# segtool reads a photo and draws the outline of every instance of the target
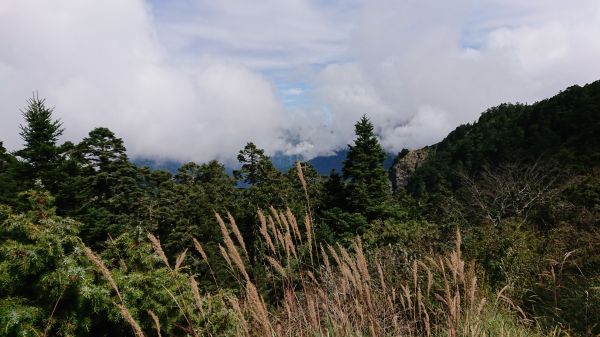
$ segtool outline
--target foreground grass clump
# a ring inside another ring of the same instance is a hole
[[[228,214],[226,223],[218,213],[216,218],[223,236],[223,243],[218,249],[239,287],[233,292],[216,295],[200,293],[195,275],[187,275],[185,263],[187,251],[181,253],[174,264],[168,260],[158,239],[151,234],[147,235],[157,260],[162,261],[173,281],[167,290],[172,301],[171,309],[179,313],[165,326],[154,312],[148,311],[147,316],[152,319],[152,328],[144,330],[137,322],[143,314],[132,315],[123,296],[123,292],[102,260],[87,248],[86,254],[103,276],[115,297],[115,305],[136,336],[154,335],[223,336],[490,336],[536,336],[561,335],[559,330],[544,333],[527,315],[504,294],[507,287],[496,293],[492,293],[480,284],[474,263],[465,262],[461,247],[461,235],[457,230],[454,249],[445,254],[432,254],[417,259],[395,256],[393,251],[375,256],[364,251],[361,238],[357,237],[349,247],[325,245],[315,240],[312,218],[308,207],[304,220],[299,222],[289,208],[281,212],[271,207],[267,215],[259,210],[259,242],[254,243],[256,254],[251,258],[246,245],[233,217]],[[210,263],[201,244],[194,240],[197,252],[205,263]],[[299,168],[299,176],[302,181],[302,172]]]
[[[445,256],[432,256],[407,264],[403,270],[388,270],[385,262],[375,259],[371,261],[365,256],[360,238],[356,239],[351,252],[341,246],[321,248],[317,258],[322,263],[314,269],[290,270],[293,264],[286,262],[298,247],[282,245],[284,251],[280,253],[285,261],[279,261],[274,255],[267,258],[273,270],[272,277],[280,282],[282,298],[269,306],[256,292],[256,287],[248,280],[246,286],[246,297],[242,299],[238,316],[244,324],[238,335],[315,336],[535,336],[543,335],[518,316],[523,312],[500,292],[495,297],[488,294],[479,287],[473,264],[465,265],[460,248],[460,236],[457,232],[456,249]]]
[[[481,288],[475,272],[475,266],[464,261],[461,250],[461,237],[457,231],[455,249],[446,255],[432,256],[406,263],[403,269],[391,268],[385,260],[366,256],[358,236],[351,248],[324,246],[309,240],[311,224],[308,216],[302,230],[291,212],[278,212],[272,209],[272,215],[259,214],[262,238],[267,249],[264,256],[257,257],[253,266],[245,251],[242,237],[235,234],[237,229],[232,216],[228,227],[218,214],[218,221],[225,234],[221,253],[240,283],[238,295],[229,294],[215,306],[214,295],[200,294],[194,277],[190,277],[188,283],[180,283],[176,292],[171,293],[174,306],[181,314],[181,329],[190,335],[286,336],[544,336],[533,322],[527,320],[524,313],[503,294],[505,289],[494,295]],[[183,253],[173,267],[165,257],[158,239],[149,234],[155,253],[171,271],[175,281],[184,273]],[[125,320],[130,323],[137,336],[160,334],[163,330],[157,317],[151,313],[155,323],[155,331],[144,332],[129,313],[125,303],[115,302]],[[104,276],[118,298],[121,293],[110,272],[89,249],[87,254]],[[212,318],[230,315],[224,322],[231,326],[207,329]],[[200,254],[205,254],[201,246],[197,245]],[[270,289],[263,292],[258,289]]]

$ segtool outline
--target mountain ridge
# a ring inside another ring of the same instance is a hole
[[[460,125],[451,132],[440,142],[430,146],[431,154],[411,175],[407,188],[414,193],[424,188],[430,192],[440,191],[446,188],[453,190],[460,186],[460,180],[455,172],[476,175],[485,166],[495,166],[504,162],[531,162],[541,159],[575,170],[583,170],[600,165],[600,96],[600,80],[581,86],[571,86],[554,96],[532,104],[502,104],[488,109],[482,113],[476,122]]]

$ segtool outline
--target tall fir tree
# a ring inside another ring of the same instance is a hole
[[[37,179],[41,179],[42,183],[52,192],[55,193],[60,179],[61,173],[60,167],[62,161],[60,149],[57,145],[58,138],[62,135],[63,131],[61,121],[53,119],[53,109],[46,107],[44,99],[40,99],[36,94],[28,100],[28,106],[26,110],[21,112],[25,121],[25,125],[20,125],[20,135],[24,142],[24,148],[15,153],[21,160],[21,170],[20,174],[24,181],[31,183]]]
[[[348,195],[348,211],[364,214],[369,221],[377,218],[381,215],[382,207],[390,197],[390,189],[386,171],[383,165],[386,155],[381,146],[375,134],[373,125],[367,117],[363,116],[355,125],[355,133],[357,137],[354,142],[354,145],[349,145],[349,151],[343,166],[343,176],[347,181],[346,187]]]

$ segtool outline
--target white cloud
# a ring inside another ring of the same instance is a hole
[[[347,43],[350,31],[353,26],[351,17],[354,1],[330,1],[326,2],[299,0],[262,0],[258,1],[236,0],[217,1],[205,0],[195,1],[174,1],[167,4],[156,1],[155,11],[164,11],[159,32],[165,42],[171,49],[189,53],[190,57],[196,57],[197,53],[234,61],[258,69],[287,68],[306,64],[334,62],[346,55]]]
[[[0,1],[0,138],[9,149],[19,148],[18,126],[22,119],[18,111],[35,89],[50,103],[66,128],[65,139],[77,141],[95,126],[107,126],[124,138],[131,155],[184,160],[232,159],[245,142],[252,140],[269,151],[314,156],[345,146],[353,139],[353,124],[363,113],[371,117],[385,147],[391,151],[435,143],[460,123],[474,121],[485,108],[507,101],[532,102],[552,95],[570,85],[590,82],[600,78],[600,4],[595,0],[568,2],[555,0],[411,1],[377,0],[365,1],[278,0],[176,1],[110,0]]]
[[[305,92],[304,91],[304,90],[300,88],[286,88],[288,89],[281,90],[281,92],[283,95],[290,96],[298,96]]]
[[[340,138],[330,146],[341,146],[349,140],[348,125],[363,113],[367,113],[379,128],[382,142],[389,151],[398,151],[404,147],[415,148],[437,142],[459,124],[475,120],[486,108],[505,102],[533,102],[553,95],[570,85],[588,83],[600,78],[600,4],[596,1],[579,1],[575,4],[558,1],[534,1],[523,4],[519,1],[461,1],[443,2],[431,0],[412,1],[374,0],[363,3],[356,30],[351,39],[353,62],[342,65],[332,65],[325,68],[318,77],[321,81],[317,87],[320,99],[331,108],[335,123],[333,128]]]
[[[155,23],[143,1],[124,1],[116,0],[99,2],[78,0],[49,2],[24,0],[0,7],[0,85],[1,133],[6,146],[13,149],[19,146],[17,127],[21,121],[18,109],[24,107],[26,99],[35,89],[55,108],[55,113],[64,123],[66,139],[79,140],[95,126],[107,126],[124,138],[130,153],[136,156],[166,157],[181,160],[231,159],[249,139],[271,151],[281,148],[280,134],[285,115],[270,83],[260,74],[242,65],[207,58],[193,67],[173,65],[173,56],[165,51],[155,32]]]

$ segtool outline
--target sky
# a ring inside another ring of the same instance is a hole
[[[62,140],[79,141],[96,126],[108,127],[124,140],[131,157],[200,162],[215,159],[230,163],[246,142],[252,141],[270,154],[300,155],[306,158],[330,154],[352,142],[355,122],[365,113],[372,121],[382,144],[390,153],[437,143],[458,125],[475,121],[484,110],[504,102],[532,103],[551,96],[572,85],[582,85],[600,79],[600,2],[596,0],[452,0],[250,0],[150,0],[0,0],[0,139],[10,151],[22,146],[18,126],[23,123],[21,112],[34,92],[43,97],[66,128]]]

